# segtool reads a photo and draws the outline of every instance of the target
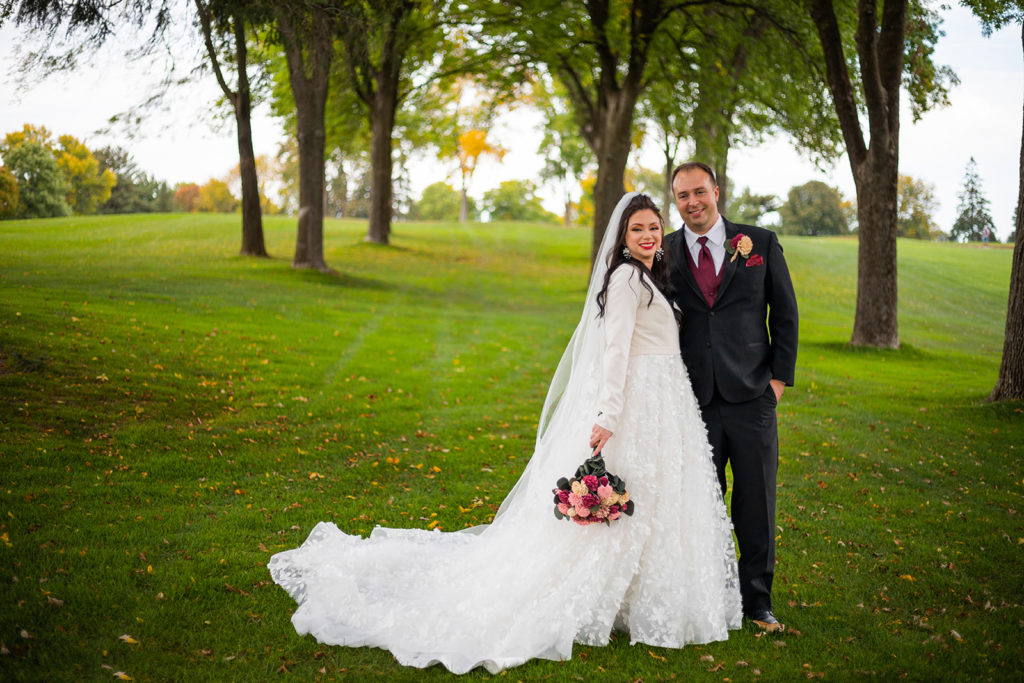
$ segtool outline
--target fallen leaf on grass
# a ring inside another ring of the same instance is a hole
[[[707,655],[702,655],[699,657],[699,661],[704,662],[712,662],[714,661],[714,657],[710,654],[705,654]]]
[[[716,672],[722,670],[724,667],[724,662],[719,662],[719,663],[712,667],[706,670],[709,672]]]
[[[665,662],[667,663],[667,659],[664,657],[657,654],[650,650],[649,651],[649,655],[654,658],[660,661]]]
[[[52,606],[59,607],[63,606],[64,602],[60,599],[58,599],[48,595],[47,598],[47,604]]]
[[[20,633],[21,638],[26,639],[31,639],[33,636],[26,630],[21,628]]]
[[[119,638],[119,640],[128,644],[138,644],[138,641],[128,634],[122,634]]]
[[[264,553],[269,552],[265,546],[261,541],[258,546],[259,550]]]
[[[950,636],[955,640],[958,642],[963,642],[964,638],[955,630],[951,630],[950,632]]]
[[[908,574],[904,574],[899,576],[900,579],[911,581],[916,581],[916,580],[912,575]]]
[[[742,668],[749,666],[748,662],[744,661],[737,661],[735,664],[737,667]]]
[[[118,671],[113,674],[114,677],[120,680],[133,680],[132,677],[123,671]]]

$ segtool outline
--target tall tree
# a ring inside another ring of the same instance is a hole
[[[242,232],[241,255],[267,256],[263,230],[258,177],[253,146],[251,119],[252,97],[248,72],[248,58],[245,5],[239,1],[193,0],[196,10],[210,65],[222,92],[231,104],[235,120],[241,188]],[[236,76],[236,87],[232,89],[225,76],[220,57],[222,49],[228,49],[232,53]],[[226,43],[223,48],[216,43]]]
[[[613,209],[624,190],[624,176],[630,150],[636,104],[646,85],[647,68],[655,35],[670,14],[687,6],[705,3],[695,0],[574,0],[570,2],[551,2],[547,0],[510,0],[501,4],[486,3],[485,28],[506,49],[544,66],[563,83],[572,102],[580,132],[597,157],[597,178],[594,190],[595,205],[591,256],[595,256]]]
[[[299,206],[296,245],[292,266],[296,268],[311,268],[326,272],[332,270],[326,265],[323,246],[323,222],[325,179],[325,109],[331,64],[334,54],[333,41],[342,24],[341,3],[308,1],[300,3],[279,3],[272,5],[275,21],[288,64],[289,80],[294,101],[299,159]]]
[[[371,131],[370,140],[371,179],[369,223],[366,240],[373,243],[388,244],[393,210],[393,136],[398,106],[412,88],[411,74],[426,62],[433,59],[443,35],[439,13],[443,3],[438,0],[359,0],[346,5],[344,29],[341,35],[345,48],[345,63],[350,76],[350,85],[364,105]]]
[[[1024,400],[1024,239],[1024,158],[1024,127],[1022,127],[1022,139],[1020,155],[1018,201],[1015,214],[1015,230],[1007,315],[1002,359],[996,384],[988,398],[989,401],[1013,400]],[[981,20],[986,35],[1008,24],[1019,23],[1021,27],[1022,48],[1024,48],[1024,0],[967,0],[962,3],[969,6]]]
[[[957,241],[980,241],[994,234],[995,226],[988,209],[989,202],[983,191],[975,160],[972,156],[965,169],[963,185],[958,195],[959,204],[958,209],[958,215],[950,231],[951,237]]]
[[[735,146],[756,144],[772,133],[785,132],[801,151],[818,161],[829,161],[840,154],[841,138],[834,108],[820,85],[821,74],[812,25],[792,20],[792,0],[762,0],[756,4],[713,2],[692,10],[692,16],[680,13],[668,21],[656,51],[656,67],[647,99],[661,140],[683,137],[693,141],[694,157],[709,164],[715,169],[719,188],[719,210],[725,214],[732,191],[729,176],[729,154]]]
[[[907,64],[914,77],[909,79],[908,93],[915,116],[927,106],[944,100],[943,78],[949,78],[949,72],[934,67],[931,61],[932,47],[938,35],[936,18],[915,2],[912,21],[908,22],[909,0],[857,0],[853,15],[848,14],[851,2],[834,3],[830,0],[803,0],[815,26],[823,54],[826,78],[840,124],[856,188],[859,233],[857,299],[851,345],[899,348],[897,309],[897,262],[896,255],[900,98],[908,41],[915,45]],[[847,57],[842,31],[846,23],[855,23],[856,65]],[[869,137],[866,141],[858,102],[863,100]]]

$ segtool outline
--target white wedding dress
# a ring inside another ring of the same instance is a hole
[[[632,266],[620,266],[611,276],[605,317],[598,318],[593,302],[607,268],[598,263],[593,274],[584,315],[551,384],[532,460],[490,524],[455,532],[375,528],[368,538],[346,534],[331,523],[318,523],[301,547],[274,555],[268,564],[272,576],[299,604],[292,620],[297,631],[327,644],[380,647],[389,650],[401,664],[423,668],[438,662],[457,674],[482,666],[493,673],[535,658],[569,659],[574,643],[605,645],[614,629],[628,634],[631,642],[673,648],[725,639],[742,621],[732,529],[719,488],[704,427],[679,351],[676,323],[670,305],[658,291],[647,293]],[[624,479],[636,512],[606,524],[579,525],[555,518],[552,490],[560,477],[570,477],[591,452],[586,444],[595,421],[615,432],[603,451],[607,470]],[[615,223],[628,197],[616,209]]]

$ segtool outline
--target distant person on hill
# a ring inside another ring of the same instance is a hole
[[[680,331],[681,350],[707,427],[722,494],[726,495],[726,464],[730,464],[733,476],[732,518],[739,547],[739,572],[744,615],[764,630],[775,631],[783,628],[773,613],[771,594],[775,561],[775,518],[778,447],[776,409],[786,387],[793,385],[798,337],[797,302],[782,249],[774,233],[758,227],[732,224],[717,212],[719,191],[713,170],[702,162],[682,163],[672,174],[672,190],[685,227],[665,237],[676,301],[684,315]]]

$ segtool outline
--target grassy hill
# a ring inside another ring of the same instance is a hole
[[[317,520],[334,520],[345,532],[366,533],[376,524],[454,529],[487,521],[529,458],[546,383],[578,318],[588,271],[589,233],[535,225],[396,224],[391,248],[364,244],[362,222],[327,222],[327,259],[339,276],[291,270],[294,222],[274,217],[265,221],[270,259],[238,258],[240,224],[236,216],[157,215],[0,222],[0,585],[0,671],[6,680],[103,680],[121,671],[137,680],[249,680],[291,672],[304,680],[357,678],[444,679],[444,670],[403,670],[385,651],[323,647],[294,633],[289,620],[294,605],[264,569],[271,553],[300,544]],[[797,386],[787,391],[779,410],[781,445],[776,612],[791,628],[785,636],[763,637],[748,628],[722,643],[676,651],[630,645],[623,636],[605,648],[578,647],[569,663],[534,662],[506,673],[512,679],[789,680],[801,677],[1016,680],[1024,664],[1021,552],[1024,545],[1024,417],[1021,404],[984,404],[996,378],[1002,343],[1011,250],[900,241],[900,351],[872,351],[847,348],[854,307],[857,245],[853,239],[783,239],[802,309]]]

